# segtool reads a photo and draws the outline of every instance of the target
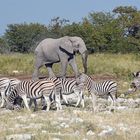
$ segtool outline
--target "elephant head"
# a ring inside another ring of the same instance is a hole
[[[75,52],[77,52],[77,51],[81,54],[83,66],[84,68],[84,73],[87,73],[87,59],[88,55],[86,46],[83,40],[81,39],[83,38],[77,37],[69,37],[70,41],[72,42],[72,46],[73,46]]]
[[[63,46],[60,46],[67,51],[72,54],[76,52],[79,52],[81,54],[83,66],[84,68],[84,73],[87,73],[87,59],[88,55],[86,46],[84,42],[81,38],[76,36],[74,37],[65,36],[62,41],[61,44],[63,44]]]

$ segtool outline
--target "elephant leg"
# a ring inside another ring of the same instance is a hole
[[[69,60],[69,63],[73,70],[75,74],[76,79],[77,78],[79,74],[78,68],[74,57],[73,59]]]
[[[66,71],[68,63],[67,59],[63,59],[65,60],[61,60],[61,66],[60,77],[63,77],[61,78],[66,77]]]
[[[32,76],[32,77],[34,80],[38,79],[39,71],[40,68],[43,64],[43,60],[40,58],[36,56],[34,67],[34,72]]]
[[[54,64],[45,64],[46,67],[48,71],[49,77],[56,77],[52,69],[52,65]]]

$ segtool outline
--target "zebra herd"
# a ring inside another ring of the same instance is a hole
[[[48,78],[40,80],[26,80],[22,81],[15,78],[11,79],[7,78],[0,78],[0,85],[1,103],[0,107],[5,107],[9,109],[20,110],[22,107],[22,103],[23,101],[25,107],[29,110],[30,110],[30,106],[32,101],[34,101],[35,107],[36,109],[37,105],[36,100],[40,99],[45,100],[45,104],[42,106],[47,106],[47,111],[49,111],[52,103],[55,103],[56,105],[57,110],[61,110],[62,108],[62,104],[61,100],[63,99],[67,105],[69,103],[66,96],[71,95],[74,99],[73,95],[77,95],[78,98],[75,106],[81,105],[84,109],[85,105],[84,100],[85,90],[87,89],[90,94],[92,98],[92,102],[94,111],[96,111],[96,100],[97,96],[104,96],[111,99],[112,102],[110,106],[110,109],[114,106],[116,101],[117,95],[117,84],[115,81],[109,80],[104,81],[99,83],[94,80],[89,76],[83,73],[81,74],[80,74],[78,78],[74,79],[66,78],[55,78],[57,77],[52,78]],[[28,104],[27,98],[30,98],[30,103]]]

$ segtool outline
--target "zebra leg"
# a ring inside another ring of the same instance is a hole
[[[0,107],[0,108],[4,107],[4,105],[5,99],[4,101],[5,96],[5,92],[3,91],[1,92],[1,96],[2,100],[1,98],[2,101]]]
[[[81,95],[82,93],[81,98],[81,103],[83,109],[85,107],[84,96],[82,92]]]
[[[96,100],[97,98],[95,94],[93,92],[92,94],[92,100],[93,108],[94,114],[97,110],[96,105]]]
[[[49,111],[51,103],[50,98],[45,96],[44,94],[44,99],[46,100],[47,108],[46,112],[47,111]]]
[[[62,110],[62,106],[60,100],[60,92],[59,94],[57,93],[55,101],[56,101],[56,104],[57,110]]]
[[[4,107],[4,103],[5,101],[6,100],[2,99],[2,104],[1,102],[0,108],[3,108]]]
[[[22,98],[26,107],[29,112],[30,110],[29,105],[28,104],[26,95],[23,95]]]
[[[62,97],[64,101],[66,104],[67,106],[69,104],[67,100],[66,95],[63,95],[62,93]]]
[[[44,97],[41,98],[42,110],[46,110],[47,106],[46,103],[46,99],[45,101]]]
[[[33,99],[34,105],[35,106],[34,111],[37,111],[38,109],[38,107],[36,99]]]
[[[111,100],[111,104],[109,110],[111,113],[112,109],[114,110],[115,109],[116,101],[116,97],[114,95],[110,94],[109,93],[109,97]]]
[[[33,106],[32,105],[32,103],[34,99],[30,99],[29,103],[29,107]]]
[[[78,94],[78,101],[77,99],[76,107],[79,105],[82,99],[80,93],[79,92],[75,94]]]
[[[108,97],[111,99],[111,103],[109,109],[110,113],[112,110],[114,105],[114,101],[112,97],[110,96]]]
[[[38,109],[37,103],[36,99],[30,99],[29,103],[29,107],[33,106],[32,105],[33,102],[34,104],[34,111],[37,111]]]

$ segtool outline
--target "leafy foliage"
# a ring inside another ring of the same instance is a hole
[[[33,48],[38,42],[40,40],[46,37],[47,29],[48,28],[43,25],[37,24],[39,23],[34,24],[34,23],[29,24],[23,23],[25,24],[12,24],[8,25],[8,29],[6,31],[5,36],[9,45],[11,46],[11,51],[18,52],[23,52],[21,53],[30,52]]]
[[[0,53],[3,53],[1,54],[5,53],[9,53],[9,47],[7,43],[4,38],[0,38]]]
[[[72,22],[74,23],[70,23],[70,21],[66,19],[60,19],[60,17],[53,18],[48,26],[39,24],[40,23],[34,23],[26,24],[28,23],[18,24],[12,24],[8,25],[8,29],[6,30],[5,37],[7,42],[6,42],[10,47],[10,51],[26,53],[27,52],[32,52],[37,44],[43,39],[48,37],[57,38],[64,36],[78,36],[82,38],[85,42],[88,49],[91,53],[94,52],[101,52],[122,53],[126,53],[139,52],[140,50],[140,11],[138,11],[136,7],[126,6],[120,6],[115,8],[114,8],[112,12],[90,12],[85,18],[84,16],[82,21],[78,23]]]

